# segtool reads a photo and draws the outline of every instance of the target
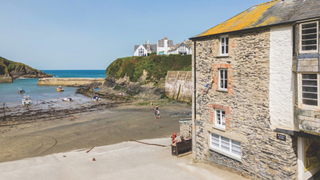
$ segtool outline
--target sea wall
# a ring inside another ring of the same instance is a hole
[[[13,82],[13,78],[9,76],[1,76],[0,74],[0,83],[12,83]]]
[[[87,85],[93,83],[103,83],[105,79],[103,78],[40,78],[37,83],[37,85],[46,85],[63,86],[76,86]]]
[[[190,71],[168,71],[166,78],[165,87],[165,92],[166,96],[172,99],[180,101],[190,102],[192,98],[192,72]]]

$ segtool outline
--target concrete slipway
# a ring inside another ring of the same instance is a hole
[[[95,147],[88,153],[85,152],[88,150],[77,150],[69,152],[53,154],[41,157],[30,158],[16,161],[0,163],[0,180],[14,180],[18,179],[29,180],[93,180],[111,179],[113,180],[126,179],[151,180],[166,179],[175,179],[194,180],[198,179],[231,180],[240,180],[245,179],[237,175],[205,164],[193,164],[191,155],[178,158],[171,155],[171,150],[169,146],[163,147],[147,145],[131,141],[113,145],[99,147]],[[170,138],[143,140],[143,142],[166,145],[170,144]],[[96,161],[91,161],[94,157]]]

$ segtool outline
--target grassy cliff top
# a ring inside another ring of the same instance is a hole
[[[25,71],[27,69],[34,71],[39,71],[35,69],[34,69],[29,66],[25,65],[25,64],[12,61],[6,59],[2,57],[0,57],[0,75],[8,74],[13,71]]]
[[[167,75],[167,71],[192,71],[192,59],[191,55],[183,55],[185,56],[177,55],[153,55],[145,57],[141,56],[119,58],[109,65],[106,71],[107,78],[112,76],[116,78],[116,79],[124,77],[127,74],[132,82],[137,82],[139,78],[143,74],[143,70],[147,71],[147,79],[150,79],[150,77],[157,79],[163,78]]]

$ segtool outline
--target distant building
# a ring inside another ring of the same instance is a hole
[[[152,53],[154,52],[157,53],[157,44],[152,44],[150,45],[149,41],[147,42],[144,43],[146,44],[136,45],[134,47],[134,56],[148,56]]]
[[[168,52],[168,54],[181,54],[183,55],[192,54],[192,42],[190,41],[184,41],[184,42],[177,44],[171,47],[170,48]]]
[[[173,40],[168,40],[167,36],[166,38],[165,36],[164,39],[158,40],[157,49],[157,54],[160,55],[168,55],[168,52],[171,46],[173,46]]]

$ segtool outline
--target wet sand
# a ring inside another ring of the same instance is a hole
[[[96,110],[92,112],[78,113],[68,117],[42,121],[34,121],[30,123],[26,123],[10,126],[4,126],[0,127],[0,162],[11,161],[31,157],[48,155],[54,153],[64,152],[76,149],[89,149],[95,146],[102,146],[131,140],[150,139],[155,138],[170,137],[173,132],[179,133],[179,120],[181,117],[176,116],[182,112],[191,112],[191,108],[186,105],[172,105],[160,106],[161,119],[154,120],[153,112],[148,105],[141,106],[134,102],[127,104],[102,110]]]

